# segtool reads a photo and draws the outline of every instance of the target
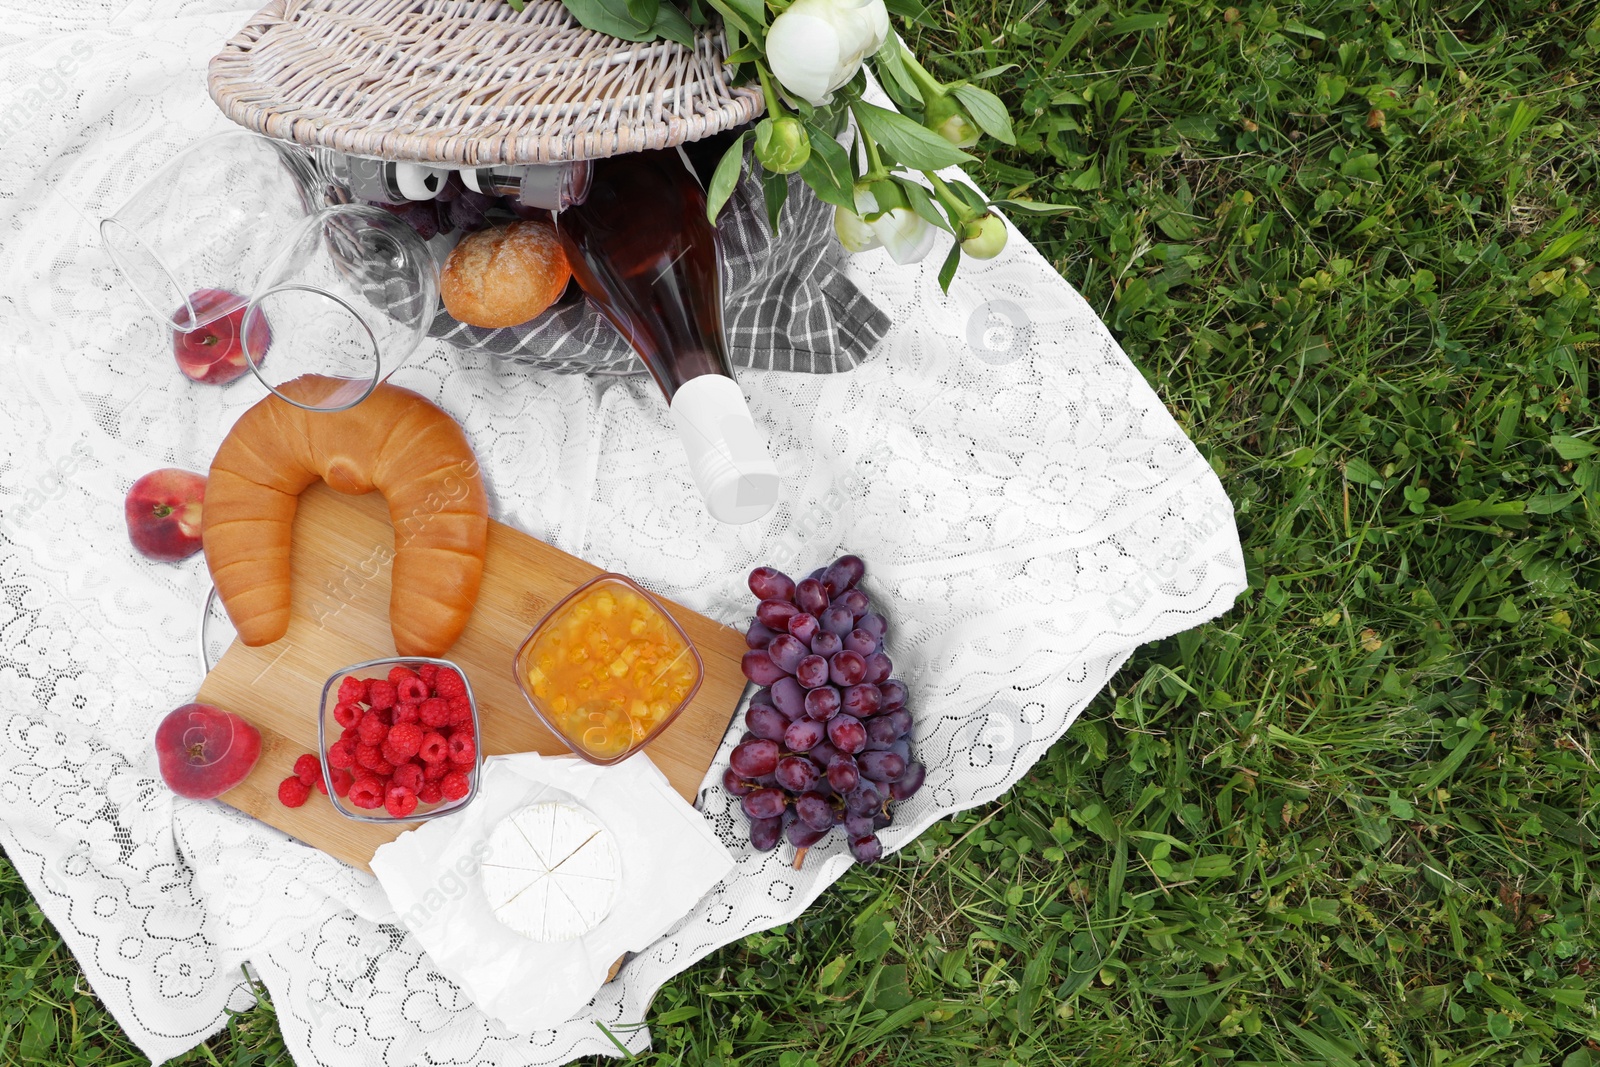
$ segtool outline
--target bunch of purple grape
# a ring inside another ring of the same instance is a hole
[[[755,849],[771,850],[785,834],[798,851],[796,867],[807,850],[837,825],[843,825],[853,858],[866,865],[881,859],[882,846],[875,832],[891,823],[887,802],[907,799],[923,785],[926,768],[911,759],[909,736],[912,723],[905,684],[891,677],[892,663],[883,650],[887,624],[858,586],[866,567],[860,558],[848,554],[797,583],[770,566],[753,569],[747,583],[760,602],[747,633],[748,651],[742,659],[743,674],[763,688],[753,697],[745,718],[748,731],[733,751],[723,786],[740,799]]]

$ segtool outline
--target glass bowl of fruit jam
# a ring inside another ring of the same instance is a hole
[[[520,689],[541,721],[583,759],[603,765],[621,762],[652,741],[675,720],[697,691],[703,678],[703,662],[683,629],[651,595],[627,577],[607,572],[574,590],[544,617],[518,649],[514,669]]]

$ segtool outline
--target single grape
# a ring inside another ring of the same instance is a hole
[[[747,646],[752,649],[765,649],[776,633],[754,617],[748,626],[746,636]]]
[[[805,698],[805,714],[812,719],[824,721],[838,713],[841,707],[840,691],[831,685],[825,685],[809,691]]]
[[[853,617],[859,619],[870,611],[870,601],[866,593],[859,589],[851,589],[837,597],[837,603],[851,611]]]
[[[887,747],[892,745],[900,736],[890,716],[877,716],[872,718],[865,723],[867,734],[869,740]]]
[[[737,744],[742,744],[754,740],[759,740],[753,732],[747,730],[742,733]]]
[[[811,649],[814,654],[828,658],[838,653],[843,647],[841,639],[838,635],[825,630],[819,630],[811,641]]]
[[[804,712],[803,700],[805,691],[793,677],[785,676],[771,686],[772,703],[785,718],[791,721],[802,716]]]
[[[863,680],[875,684],[879,684],[889,679],[893,669],[892,660],[880,650],[865,656],[865,667]]]
[[[864,657],[869,657],[880,650],[880,645],[876,638],[864,630],[857,628],[842,637],[842,648],[858,653]]]
[[[870,836],[875,830],[874,821],[871,815],[863,815],[847,814],[843,821],[846,835],[852,839],[859,837]]]
[[[853,814],[862,815],[871,815],[880,811],[883,801],[883,796],[871,781],[863,779],[856,788],[845,795],[845,799],[848,810]],[[748,804],[751,798],[747,797],[742,803]],[[758,790],[752,797],[759,795],[762,791]]]
[[[849,844],[850,852],[857,862],[863,865],[868,865],[878,862],[882,857],[882,848],[880,839],[874,834],[851,839]]]
[[[745,778],[753,779],[773,772],[779,761],[780,752],[778,744],[774,741],[759,738],[741,743],[732,752],[730,758],[730,768]]]
[[[830,597],[836,597],[847,590],[851,589],[864,577],[865,563],[856,555],[844,555],[837,560],[826,569],[821,580],[824,588]]]
[[[912,727],[912,718],[909,710],[903,707],[899,707],[890,712],[885,716],[893,723],[897,737],[907,737]]]
[[[757,788],[755,784],[741,777],[731,767],[725,770],[723,778],[723,784],[725,791],[734,796],[742,797]]]
[[[753,704],[746,711],[745,721],[751,732],[758,738],[777,742],[782,740],[789,721],[776,708],[769,705]]]
[[[896,679],[891,679],[878,683],[882,696],[881,711],[892,711],[905,705],[908,694],[906,688],[903,683]]]
[[[809,791],[799,796],[794,806],[798,821],[815,830],[825,832],[834,825],[834,811],[827,799],[821,792]]]
[[[820,624],[815,616],[807,612],[800,612],[790,617],[788,621],[788,632],[805,644],[809,645],[820,629]]]
[[[754,780],[757,787],[772,787],[776,785],[775,775],[769,773]]]
[[[831,765],[833,761],[842,755],[831,743],[824,738],[818,742],[806,753],[807,757],[819,766],[825,769]]]
[[[810,654],[808,646],[796,637],[785,632],[773,638],[766,651],[771,660],[783,671],[793,674],[800,661]]]
[[[790,843],[797,849],[808,848],[822,839],[831,827],[818,830],[807,825],[799,819],[787,826],[786,835]]]
[[[808,577],[797,584],[795,595],[795,602],[802,611],[818,616],[829,607],[829,599],[820,582]]]
[[[829,676],[833,683],[841,687],[848,687],[864,682],[867,668],[866,660],[858,653],[845,649],[833,655],[829,662]]]
[[[887,814],[881,811],[872,815],[872,823],[875,830],[883,829],[893,824],[893,818],[891,814]]]
[[[892,783],[889,788],[891,797],[898,802],[904,800],[915,794],[923,786],[927,769],[919,762],[909,762],[906,766],[901,776]]]
[[[746,816],[753,820],[760,819],[773,819],[781,817],[787,804],[787,796],[781,789],[773,787],[762,787],[741,798],[741,806]]]
[[[760,705],[775,706],[772,699],[770,687],[764,687],[757,690],[752,696],[750,701],[751,705]]]
[[[807,578],[820,581],[826,567],[819,567],[807,575]]]
[[[869,612],[856,620],[856,626],[864,630],[882,642],[887,634],[887,623],[884,617],[880,614]]]
[[[874,781],[882,783],[897,781],[908,767],[906,761],[892,751],[863,752],[858,759],[859,770],[864,776]]]
[[[813,689],[828,683],[829,673],[829,662],[817,653],[804,657],[797,666],[794,675],[799,683],[809,689]]]
[[[835,605],[828,608],[819,614],[818,618],[823,630],[833,633],[841,638],[856,628],[854,618],[847,609],[841,606]]]
[[[776,847],[781,838],[783,830],[783,820],[779,818],[750,819],[750,840],[753,847],[760,852],[769,851]]]
[[[741,667],[745,677],[759,685],[768,686],[775,684],[778,680],[788,675],[773,662],[765,650],[750,650],[743,655]]]
[[[856,759],[841,752],[828,767],[826,777],[830,786],[839,793],[846,796],[860,785],[860,772]]]
[[[876,714],[881,706],[882,695],[876,686],[869,683],[863,683],[846,687],[841,694],[843,710],[859,718],[867,718]]]
[[[892,752],[898,756],[904,763],[909,764],[911,760],[910,746],[909,741],[903,737],[893,743],[888,751]]]
[[[792,601],[795,593],[795,583],[786,575],[772,567],[760,566],[751,571],[748,580],[748,585],[752,593],[760,600],[774,599]]]
[[[778,785],[793,794],[803,793],[815,788],[822,777],[822,770],[808,758],[798,755],[791,755],[785,757],[778,762],[775,774]]]
[[[785,733],[784,744],[792,752],[807,752],[826,736],[826,728],[823,723],[808,719],[802,718],[790,723]]]
[[[867,733],[861,722],[852,716],[841,713],[829,720],[826,728],[829,741],[843,753],[853,754],[862,750],[867,743]]]
[[[800,611],[793,603],[785,600],[769,599],[763,601],[758,605],[756,613],[759,622],[776,632],[786,632],[788,619]]]

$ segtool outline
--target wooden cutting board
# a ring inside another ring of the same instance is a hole
[[[284,639],[253,649],[236,640],[201,685],[198,700],[238,713],[262,731],[262,757],[247,780],[221,797],[224,802],[364,870],[376,848],[415,824],[367,824],[345,819],[318,791],[299,809],[281,806],[275,791],[299,754],[316,751],[318,715],[323,684],[333,672],[356,662],[395,655],[388,614],[394,535],[382,495],[344,496],[318,482],[302,496],[293,532],[291,623]],[[465,669],[479,707],[485,755],[533,751],[553,755],[570,752],[533,714],[513,676],[513,655],[534,625],[569,591],[602,572],[594,566],[503,524],[491,521],[482,587],[474,612],[459,642],[444,655]],[[645,750],[681,795],[692,804],[747,684],[739,665],[747,646],[739,632],[663,598],[662,603],[686,631],[704,661],[704,680],[691,705]]]

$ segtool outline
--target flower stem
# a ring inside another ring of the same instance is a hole
[[[776,119],[785,114],[772,83],[771,77],[764,63],[757,62],[756,67],[760,81],[769,117]]]
[[[935,173],[930,171],[922,171],[923,175],[928,178],[933,187],[936,198],[956,222],[965,222],[970,220],[978,214]]]

